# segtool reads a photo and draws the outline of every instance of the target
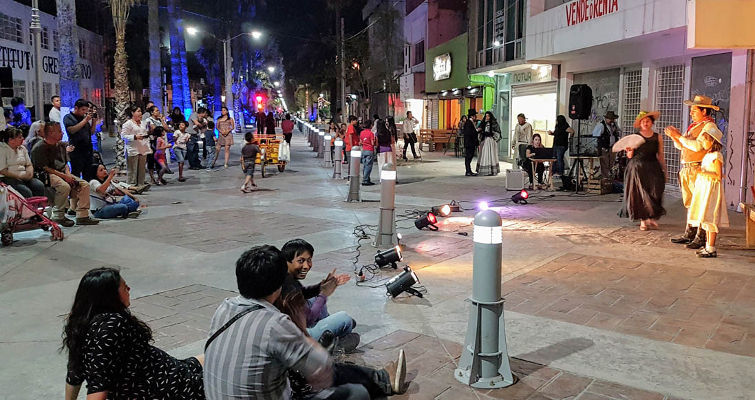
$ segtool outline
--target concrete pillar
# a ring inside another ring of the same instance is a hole
[[[342,151],[343,147],[343,140],[337,138],[334,143],[333,165],[334,169],[332,178],[339,179],[341,178],[343,155]]]
[[[350,155],[350,181],[349,192],[346,201],[349,202],[354,201],[361,202],[360,191],[361,186],[360,177],[361,146],[353,146]]]
[[[384,164],[380,172],[381,188],[380,213],[378,227],[378,231],[375,237],[374,247],[380,248],[387,247],[392,247],[398,244],[396,232],[395,213],[395,194],[396,172],[395,166],[391,162]]]
[[[501,219],[498,213],[492,210],[485,210],[476,214],[474,222],[473,285],[470,313],[464,348],[457,368],[454,373],[456,379],[475,388],[501,388],[514,384],[514,378],[511,372],[506,342],[504,316],[504,301],[501,297],[501,288],[502,238]]]
[[[324,158],[324,142],[325,132],[321,130],[318,130],[318,134],[317,141],[318,145],[317,148],[317,158]]]

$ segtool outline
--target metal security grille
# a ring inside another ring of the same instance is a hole
[[[656,130],[661,130],[667,126],[672,125],[684,130],[682,126],[684,113],[683,97],[684,93],[684,65],[673,65],[658,68],[656,78],[656,107],[661,113],[659,120],[655,122]],[[667,169],[669,175],[667,180],[671,184],[678,184],[678,174],[680,167],[680,152],[674,146],[672,140],[664,140],[664,150]],[[664,137],[663,133],[659,132],[662,138]]]
[[[635,132],[633,125],[634,121],[640,110],[641,98],[641,90],[642,70],[637,70],[635,71],[627,71],[624,73],[623,96],[623,108],[620,116],[622,120],[621,125],[622,131],[624,135]]]

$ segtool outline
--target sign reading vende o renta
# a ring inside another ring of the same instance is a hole
[[[574,25],[607,15],[615,12],[619,10],[618,0],[576,0],[566,5],[566,13],[567,25],[570,26]]]

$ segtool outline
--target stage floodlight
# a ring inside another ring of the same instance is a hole
[[[417,276],[408,265],[406,266],[403,272],[394,277],[386,283],[387,294],[395,298],[395,297],[404,292],[406,292],[422,298],[422,293],[411,287],[420,282]]]
[[[396,263],[402,260],[402,257],[400,248],[397,244],[397,246],[381,252],[376,253],[375,258],[375,264],[379,267],[383,267],[389,265],[391,265],[394,269],[398,269]]]
[[[436,225],[435,227],[435,223],[437,223],[437,217],[431,212],[423,214],[415,220],[415,225],[417,229],[421,230],[426,227],[430,230],[435,231],[439,230]]]
[[[527,200],[529,196],[529,194],[526,189],[522,189],[521,191],[513,195],[511,199],[514,203],[519,204],[527,204]]]
[[[444,205],[443,205],[432,207],[432,213],[439,215],[443,217],[450,215],[452,210],[450,205],[446,204]]]

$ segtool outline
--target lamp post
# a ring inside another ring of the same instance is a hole
[[[232,116],[233,110],[233,104],[232,79],[232,57],[230,45],[232,40],[242,36],[250,36],[254,39],[257,40],[262,37],[262,33],[256,30],[249,32],[243,32],[231,37],[228,32],[225,39],[219,38],[210,32],[204,32],[222,43],[223,47],[225,94],[226,99],[225,104]],[[195,27],[186,27],[186,32],[193,36],[200,31]]]
[[[44,109],[42,76],[41,43],[41,34],[42,28],[40,22],[39,10],[38,5],[38,0],[32,0],[32,13],[31,17],[30,30],[33,36],[34,46],[34,60],[35,78],[36,82],[34,107],[35,107],[36,120],[44,120]]]

